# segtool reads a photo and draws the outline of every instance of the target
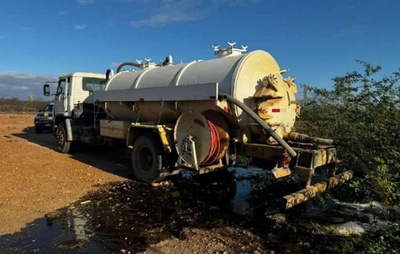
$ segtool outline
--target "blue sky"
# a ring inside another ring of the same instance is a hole
[[[218,44],[223,48],[227,46],[226,42],[237,42],[237,46],[248,45],[248,51],[262,49],[274,56],[281,68],[290,70],[288,75],[296,77],[296,83],[329,88],[333,86],[332,78],[354,70],[363,70],[354,60],[364,60],[373,65],[382,65],[384,74],[389,75],[400,68],[400,0],[337,0],[333,1],[301,0],[282,0],[278,1],[258,0],[0,0],[0,97],[14,97],[25,99],[28,93],[34,93],[36,98],[41,98],[43,81],[56,78],[59,74],[77,71],[105,72],[107,68],[115,68],[119,63],[139,59],[150,58],[157,63],[168,55],[172,55],[175,62],[188,62],[193,60],[214,58],[211,45]]]

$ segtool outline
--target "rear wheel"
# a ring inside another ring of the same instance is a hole
[[[131,158],[132,165],[133,171],[135,176],[139,181],[147,183],[151,183],[158,178],[162,167],[162,159],[163,151],[160,143],[153,134],[148,133],[138,137],[133,146]]]
[[[65,123],[60,123],[57,128],[55,134],[58,147],[58,150],[63,153],[67,153],[70,152],[71,145],[71,141],[68,141],[67,138],[67,133]]]

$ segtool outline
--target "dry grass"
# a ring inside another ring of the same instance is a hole
[[[50,101],[43,101],[39,100],[35,101],[24,101],[14,98],[9,99],[7,98],[0,98],[0,112],[17,113],[24,113],[35,112],[39,110],[39,109],[43,109],[49,102]]]

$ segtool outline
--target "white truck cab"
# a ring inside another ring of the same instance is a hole
[[[56,82],[47,82],[44,86],[44,96],[50,96],[50,83],[56,83],[57,87],[54,96],[54,121],[55,133],[60,151],[67,152],[69,151],[70,142],[74,140],[81,140],[82,138],[79,132],[80,128],[74,129],[71,123],[71,121],[79,125],[79,123],[86,122],[93,119],[93,112],[94,108],[93,93],[95,91],[101,91],[105,89],[106,81],[106,75],[104,74],[87,72],[74,72],[76,73],[65,74],[61,74]]]
[[[78,108],[83,103],[93,104],[93,99],[92,95],[93,91],[99,91],[104,90],[105,86],[105,74],[94,73],[86,72],[74,72],[76,73],[64,74],[60,75],[57,84],[54,101],[54,108],[55,116],[72,117],[74,109]],[[48,87],[48,95],[50,91]]]

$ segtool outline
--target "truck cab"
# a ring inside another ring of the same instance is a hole
[[[50,83],[56,83],[57,86],[54,94],[54,121],[55,133],[60,151],[65,152],[69,152],[69,142],[76,140],[81,140],[81,136],[79,132],[85,126],[93,126],[94,123],[93,114],[94,107],[93,92],[105,90],[106,80],[105,74],[86,72],[74,72],[76,73],[65,74],[61,74],[56,82],[47,82],[46,83],[43,88],[45,97],[50,95]],[[60,132],[65,132],[65,135],[61,135]],[[74,128],[74,126],[79,126],[79,128]]]
[[[83,104],[93,104],[93,97],[92,95],[94,91],[99,91],[104,90],[105,86],[105,74],[82,72],[77,72],[75,73],[67,74],[63,74],[59,76],[57,83],[57,87],[54,96],[54,109],[56,125],[65,117],[73,117],[76,110]],[[50,90],[49,85],[47,82],[45,85],[45,95],[50,95]]]

